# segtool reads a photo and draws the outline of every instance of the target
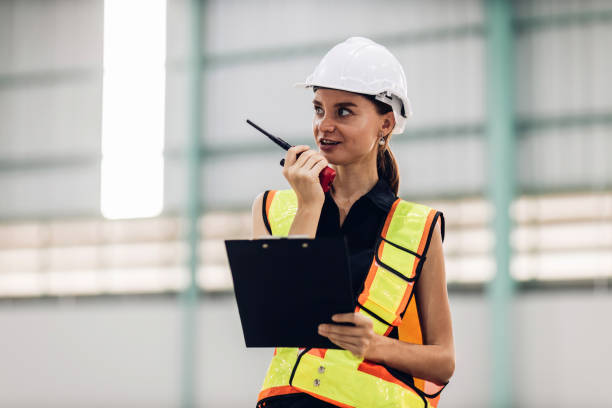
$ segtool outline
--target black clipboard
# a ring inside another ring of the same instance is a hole
[[[309,239],[292,237],[250,240],[229,240],[225,241],[246,347],[293,347],[340,348],[327,338],[318,334],[318,325],[322,323],[332,323],[331,316],[337,313],[352,313],[355,308],[347,246],[343,237]]]

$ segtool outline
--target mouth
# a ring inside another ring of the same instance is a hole
[[[319,139],[319,142],[320,146],[332,146],[340,144],[342,142],[331,140],[333,139],[321,138],[323,139]]]

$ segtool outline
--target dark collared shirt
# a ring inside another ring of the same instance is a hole
[[[342,235],[346,238],[349,254],[355,300],[361,292],[374,255],[374,246],[386,219],[388,213],[397,197],[385,180],[379,179],[372,189],[356,201],[351,207],[341,227],[338,207],[329,192],[326,193],[315,237],[332,237]],[[300,393],[271,397],[265,400],[265,408],[333,407],[333,405],[314,398],[307,394]]]
[[[331,237],[343,235],[347,242],[349,254],[353,285],[353,291],[356,299],[361,292],[374,255],[374,248],[377,238],[380,233],[389,211],[397,198],[385,180],[379,179],[370,191],[358,199],[351,207],[341,227],[340,224],[340,216],[338,207],[329,192],[326,193],[315,237]]]

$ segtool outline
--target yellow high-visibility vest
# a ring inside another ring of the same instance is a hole
[[[444,386],[413,377],[412,381],[404,382],[395,377],[382,365],[356,357],[350,351],[331,349],[304,349],[280,347],[275,350],[259,396],[259,401],[272,396],[302,392],[341,407],[436,407],[442,390]],[[371,319],[375,333],[388,336],[394,327],[398,327],[398,336],[400,340],[423,345],[421,327],[416,303],[413,299],[413,287],[420,275],[435,225],[441,213],[424,205],[408,202],[398,198],[392,205],[377,241],[372,262],[362,292],[358,297],[356,311]],[[293,190],[273,190],[265,192],[262,210],[265,223],[274,236],[287,236],[297,210],[297,198]]]

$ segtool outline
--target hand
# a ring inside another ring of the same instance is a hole
[[[329,164],[321,153],[310,150],[309,146],[303,145],[299,145],[289,149],[286,155],[283,173],[298,197],[298,205],[309,205],[322,206],[325,196],[319,180],[319,173]]]
[[[355,326],[350,326],[330,324],[320,324],[317,332],[321,335],[327,337],[335,344],[343,348],[352,352],[356,357],[374,360],[374,350],[378,344],[379,336],[373,330],[373,323],[369,318],[359,313],[355,312],[353,313],[337,314],[332,316],[332,320],[336,322],[344,322],[353,323]]]

